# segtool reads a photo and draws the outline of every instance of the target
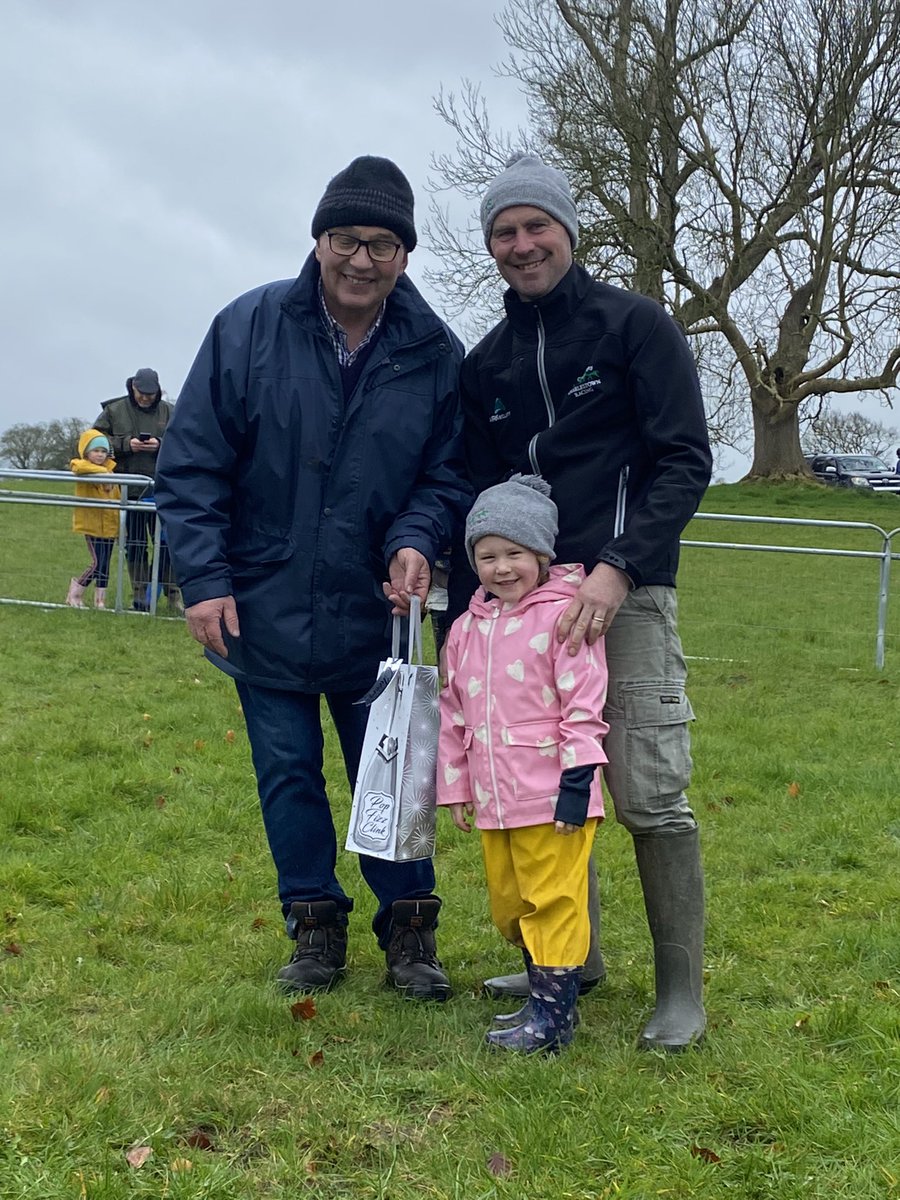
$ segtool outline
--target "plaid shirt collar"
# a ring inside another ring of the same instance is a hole
[[[348,349],[346,332],[330,313],[326,305],[321,278],[318,283],[318,293],[321,318],[335,351],[339,365],[343,368],[350,367],[358,356],[376,336],[383,322],[387,300],[383,301],[377,316],[361,341],[352,351]]]

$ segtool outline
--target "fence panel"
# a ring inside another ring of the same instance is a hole
[[[136,606],[155,615],[161,597],[169,603],[160,606],[160,612],[174,617],[182,611],[180,596],[171,577],[168,555],[152,500],[137,500],[153,482],[144,476],[114,476],[123,493],[121,501],[104,501],[74,495],[73,483],[86,481],[65,472],[16,471],[4,468],[0,476],[0,603],[35,604],[43,607],[64,605],[70,580],[81,576],[92,559],[84,537],[72,531],[72,516],[74,508],[113,508],[119,517],[119,533],[110,566],[107,605],[110,610],[134,612]],[[133,588],[129,566],[147,554],[151,560],[138,588]],[[125,531],[130,521],[136,538],[129,544]],[[93,588],[83,597],[87,606],[93,602]]]
[[[802,521],[782,518],[760,518],[700,513],[685,531],[678,582],[680,622],[686,653],[695,658],[757,662],[776,656],[822,670],[880,668],[889,654],[900,655],[900,571],[889,566],[900,558],[894,550],[900,530],[859,523]],[[750,544],[768,549],[747,549]]]

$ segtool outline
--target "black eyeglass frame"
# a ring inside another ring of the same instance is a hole
[[[341,257],[351,258],[355,255],[360,247],[365,247],[367,254],[372,262],[387,263],[395,261],[398,252],[403,246],[402,242],[393,243],[382,237],[366,240],[338,231],[326,231],[326,235],[331,251]],[[375,257],[371,252],[370,247],[374,244],[393,245],[393,252],[389,258]],[[348,252],[339,250],[335,247],[332,240],[335,237],[340,237],[356,243],[353,249]]]

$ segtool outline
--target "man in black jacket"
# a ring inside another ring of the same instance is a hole
[[[596,281],[572,259],[578,236],[577,214],[566,176],[534,156],[516,157],[488,187],[480,207],[485,243],[509,289],[504,297],[507,315],[464,360],[461,383],[468,465],[476,493],[517,471],[541,473],[550,483],[559,512],[558,561],[584,563],[589,574],[559,626],[574,655],[581,642],[605,636],[609,675],[606,783],[619,820],[632,834],[655,952],[657,1008],[639,1039],[642,1046],[678,1051],[702,1037],[705,1026],[702,992],[704,893],[697,824],[685,796],[691,769],[688,722],[694,717],[685,692],[686,669],[677,630],[675,589],[680,533],[693,515],[710,478],[711,459],[696,366],[681,330],[655,301]],[[457,572],[452,609],[460,611],[461,572]]]

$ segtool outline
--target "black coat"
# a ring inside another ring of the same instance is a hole
[[[710,479],[712,463],[696,366],[682,331],[660,306],[647,298],[593,280],[583,268],[574,264],[550,294],[526,304],[511,289],[505,296],[507,315],[466,358],[461,377],[467,465],[476,492],[505,478],[511,471],[538,472],[549,481],[559,512],[558,561],[583,563],[589,570],[604,560],[627,572],[634,584],[675,584],[681,532],[694,513]]]

